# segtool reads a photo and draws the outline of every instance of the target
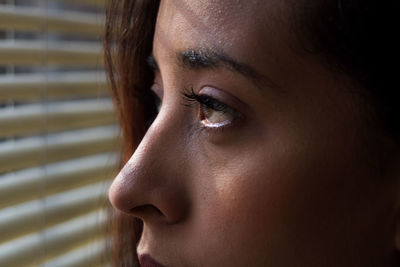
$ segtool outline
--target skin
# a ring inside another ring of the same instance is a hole
[[[385,176],[378,169],[383,164],[371,153],[375,132],[365,121],[364,101],[350,89],[355,85],[346,77],[327,70],[312,56],[301,52],[289,27],[288,1],[162,0],[159,12],[154,39],[153,55],[159,66],[153,88],[162,100],[161,110],[134,154],[116,178],[110,189],[109,198],[115,208],[142,219],[144,226],[138,249],[138,255],[148,254],[166,266],[394,266],[391,261],[399,246],[399,201],[399,171],[392,167],[400,164],[385,165]],[[241,119],[222,129],[201,127],[200,104],[192,102],[189,108],[181,95],[185,88],[193,88],[194,92],[212,94],[219,101],[233,108],[242,115]],[[221,51],[235,60],[246,63],[261,75],[251,79],[222,66],[211,68],[190,68],[181,63],[177,55],[189,49]]]

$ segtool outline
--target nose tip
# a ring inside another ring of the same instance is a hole
[[[120,173],[114,180],[109,189],[108,196],[110,202],[114,208],[123,212],[124,213],[128,213],[129,208],[127,200],[124,195],[125,194],[123,189],[124,187],[121,183]]]
[[[156,221],[162,221],[169,224],[176,224],[183,220],[188,213],[188,202],[182,190],[175,186],[170,186],[157,183],[157,179],[149,177],[142,177],[143,173],[135,171],[124,171],[125,167],[115,179],[109,190],[109,199],[114,208],[124,213],[138,218],[145,222]]]

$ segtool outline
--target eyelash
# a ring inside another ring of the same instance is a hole
[[[196,93],[192,87],[190,88],[184,88],[181,93],[181,95],[184,101],[183,105],[188,107],[195,108],[199,109],[198,115],[200,122],[193,125],[195,126],[199,132],[205,130],[210,133],[222,132],[228,128],[231,128],[237,126],[238,122],[242,122],[244,118],[242,114],[233,108],[209,95]],[[154,104],[153,111],[148,119],[146,123],[148,129],[155,119],[158,113],[161,106],[162,101],[153,90],[150,90],[150,94],[149,96]],[[207,115],[210,111],[217,113],[223,116],[230,116],[231,118],[226,124],[222,123],[220,125],[211,123],[207,123],[204,121],[208,120]]]
[[[224,114],[231,114],[234,120],[229,124],[216,127],[211,127],[201,124],[199,128],[202,130],[217,131],[222,131],[230,127],[234,126],[236,122],[241,116],[239,112],[218,100],[210,96],[206,95],[202,95],[195,92],[193,88],[185,88],[181,94],[185,101],[186,101],[185,106],[192,107],[196,104],[203,105],[207,108],[211,110],[216,112],[220,112]]]

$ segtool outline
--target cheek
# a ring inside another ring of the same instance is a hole
[[[244,137],[240,145],[223,149],[208,144],[200,149],[198,165],[203,167],[197,172],[199,178],[196,182],[196,203],[197,211],[196,226],[202,236],[207,237],[206,245],[213,251],[232,253],[226,257],[234,258],[241,254],[240,260],[246,259],[241,251],[248,255],[247,261],[254,259],[261,260],[268,256],[268,260],[277,262],[288,257],[297,257],[294,251],[308,252],[314,256],[318,250],[332,246],[332,250],[340,246],[344,235],[348,236],[361,231],[363,221],[357,220],[373,213],[369,209],[373,193],[368,185],[362,189],[360,178],[368,178],[364,168],[357,164],[351,152],[357,148],[334,141],[327,142],[317,136],[311,139],[307,127],[299,127],[304,132],[271,127],[268,134],[263,138],[259,136],[256,138]],[[223,249],[227,245],[231,249]]]
[[[198,208],[195,218],[196,225],[193,229],[198,229],[199,238],[206,237],[205,243],[212,253],[217,250],[219,255],[215,259],[226,258],[235,259],[243,265],[247,265],[254,260],[254,264],[261,262],[266,255],[271,256],[267,251],[276,254],[277,248],[285,244],[289,244],[285,236],[284,228],[294,224],[288,217],[292,209],[291,204],[296,192],[292,192],[290,178],[291,173],[297,166],[296,160],[288,155],[288,151],[282,148],[281,143],[269,144],[267,140],[263,140],[264,147],[250,143],[243,143],[232,150],[222,152],[210,146],[203,148],[201,155],[207,155],[197,162],[204,167],[198,176],[197,185],[197,200],[194,206]],[[222,257],[223,253],[230,253]]]

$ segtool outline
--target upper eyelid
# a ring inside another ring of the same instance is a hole
[[[204,99],[200,98],[199,98],[198,102],[199,102],[216,111],[221,111],[229,109],[234,110],[236,110],[223,102],[211,96],[205,95],[204,94],[205,98]],[[210,100],[218,104],[221,108],[221,106],[223,107],[222,110],[214,107],[210,105]],[[201,94],[200,97],[202,96]]]
[[[157,76],[158,77],[160,77],[161,73],[159,65],[153,53],[152,53],[147,57],[146,61],[149,67],[154,71],[156,76],[154,77],[156,81]],[[209,96],[216,100],[220,102],[225,104],[230,107],[234,109],[236,109],[237,108],[233,108],[234,107],[228,104],[224,101],[222,101],[215,97],[211,95]],[[243,106],[243,104],[246,105],[240,101],[238,102],[241,102],[240,106]],[[161,83],[162,84],[162,80],[159,80]],[[235,102],[237,102],[236,100]]]
[[[183,97],[190,101],[195,101],[200,104],[205,105],[214,110],[215,111],[220,112],[228,110],[232,110],[233,112],[237,112],[235,108],[234,108],[222,101],[212,96],[205,94],[201,94],[195,93],[193,89],[189,92],[186,88],[186,92],[182,92]],[[222,105],[222,109],[218,109],[211,106],[209,100],[216,102],[221,108]]]
[[[148,66],[155,72],[154,83],[161,86],[162,87],[160,84],[155,82],[161,73],[159,65],[153,53],[147,57],[146,61]],[[221,104],[225,105],[226,107],[231,109],[237,112],[237,108],[224,101],[222,101],[218,98],[212,95],[205,94],[209,97],[214,100]],[[157,92],[160,98],[162,99],[163,92]],[[162,85],[162,81],[161,79],[161,83]],[[239,105],[242,106],[243,104]],[[160,90],[155,90],[158,91]]]

